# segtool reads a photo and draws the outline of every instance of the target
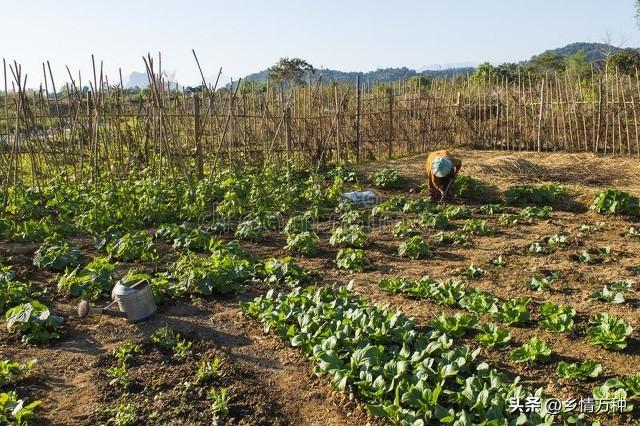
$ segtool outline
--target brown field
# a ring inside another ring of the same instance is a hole
[[[427,274],[439,280],[454,276],[504,299],[526,295],[532,298],[533,317],[525,327],[509,327],[514,337],[506,349],[481,350],[481,356],[506,373],[521,376],[526,385],[543,387],[546,393],[561,398],[590,396],[592,388],[611,377],[630,375],[640,370],[640,320],[637,314],[640,303],[640,293],[633,288],[625,294],[627,302],[616,305],[591,300],[588,295],[616,279],[633,278],[632,270],[640,265],[640,238],[624,238],[624,233],[639,220],[602,216],[587,210],[596,192],[608,185],[640,195],[640,160],[622,158],[603,158],[588,154],[557,154],[466,151],[459,153],[464,163],[462,173],[494,185],[496,195],[514,183],[556,181],[569,188],[571,201],[554,209],[552,219],[508,227],[497,224],[496,216],[484,216],[476,210],[483,202],[466,203],[497,232],[490,236],[474,237],[471,247],[434,246],[433,257],[426,260],[402,259],[395,254],[400,240],[392,236],[385,227],[374,230],[366,253],[373,259],[374,270],[362,273],[346,273],[335,268],[336,249],[328,244],[330,223],[320,223],[321,251],[316,257],[297,259],[301,265],[320,273],[320,285],[344,284],[353,279],[355,291],[368,300],[400,310],[413,317],[420,330],[438,315],[456,311],[430,302],[385,293],[376,285],[381,278],[400,277],[415,279]],[[150,320],[135,325],[106,316],[78,320],[73,314],[77,300],[57,296],[55,275],[32,267],[32,255],[37,246],[0,240],[0,255],[26,279],[39,285],[44,293],[42,299],[66,318],[66,333],[62,340],[43,347],[26,346],[2,327],[0,331],[0,357],[21,360],[36,358],[35,375],[22,383],[30,398],[44,401],[39,414],[40,424],[91,425],[107,421],[103,409],[116,406],[122,393],[112,388],[103,370],[115,363],[109,352],[127,338],[141,341],[159,327],[167,324],[193,342],[195,354],[184,363],[174,363],[159,350],[146,343],[130,370],[133,383],[128,400],[137,406],[143,424],[206,424],[208,401],[201,390],[196,397],[185,391],[197,369],[199,356],[206,353],[221,357],[222,373],[214,384],[228,388],[231,398],[228,424],[264,424],[354,425],[372,423],[361,404],[346,395],[333,393],[327,379],[315,377],[312,365],[300,353],[276,337],[263,334],[260,323],[241,314],[239,302],[267,292],[267,286],[249,286],[247,292],[237,296],[171,301],[159,306],[158,313]],[[601,311],[623,317],[634,329],[627,348],[616,353],[590,344],[584,333],[588,319]],[[567,333],[548,333],[537,327],[537,306],[546,301],[573,305],[577,312],[575,329]],[[554,374],[557,360],[573,361],[591,359],[603,364],[603,375],[591,382],[563,382]],[[552,360],[547,364],[514,364],[510,359],[510,350],[536,335],[553,345]],[[424,181],[424,155],[362,165],[358,168],[366,174],[382,165],[397,167],[415,189]],[[286,256],[284,236],[272,232],[264,243],[245,245],[259,256]],[[614,252],[610,261],[593,265],[580,265],[571,257],[583,249],[610,246]],[[531,243],[555,234],[567,234],[570,243],[547,254],[532,255],[526,251]],[[532,276],[541,271],[560,271],[560,278],[550,291],[536,292],[527,288]],[[631,415],[603,418],[603,424],[628,425],[640,412],[637,407]],[[487,271],[480,279],[471,280],[459,274],[472,263]],[[578,231],[580,224],[606,221],[603,231],[584,234]],[[96,252],[90,240],[78,240],[84,256]],[[490,261],[501,254],[508,264],[496,269]],[[411,199],[425,196],[417,191],[403,191]],[[456,342],[478,347],[472,337]],[[382,191],[384,197],[401,193],[397,191]],[[162,269],[161,263],[144,266]]]

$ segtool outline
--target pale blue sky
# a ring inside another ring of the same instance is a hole
[[[266,68],[282,56],[303,57],[315,66],[350,71],[365,71],[383,67],[407,66],[417,68],[426,65],[489,61],[493,62],[518,61],[548,48],[559,47],[574,41],[602,41],[609,35],[615,45],[640,46],[640,30],[634,25],[634,0],[491,0],[477,1],[467,0],[333,1],[228,1],[184,0],[180,1],[114,0],[107,1],[79,0],[0,0],[0,56],[10,60],[17,59],[30,74],[30,82],[41,81],[41,61],[50,59],[57,80],[67,80],[64,66],[89,72],[91,52],[104,61],[107,73],[115,80],[119,65],[125,73],[145,70],[140,57],[148,52],[162,51],[165,68],[175,72],[177,80],[184,84],[198,83],[199,77],[190,49],[195,48],[207,76],[214,75],[221,65],[226,76],[237,77]]]

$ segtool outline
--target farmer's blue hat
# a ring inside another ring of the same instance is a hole
[[[442,178],[450,174],[451,170],[453,169],[453,165],[452,161],[444,157],[438,157],[432,162],[431,172],[437,177]]]

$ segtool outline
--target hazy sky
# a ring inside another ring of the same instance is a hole
[[[120,66],[125,76],[132,71],[145,71],[141,55],[162,51],[164,68],[175,73],[177,80],[184,84],[198,83],[199,75],[190,50],[195,48],[206,76],[215,75],[221,65],[225,75],[236,77],[266,68],[283,56],[305,58],[315,66],[350,71],[365,71],[383,67],[407,66],[416,68],[436,64],[518,61],[548,48],[559,47],[574,41],[603,41],[609,35],[615,45],[640,46],[640,31],[634,22],[634,0],[458,0],[342,1],[326,0],[318,2],[299,0],[242,1],[190,0],[175,1],[119,0],[96,1],[92,0],[0,0],[0,56],[23,64],[32,86],[41,80],[41,62],[50,59],[57,80],[66,80],[65,65],[88,76],[91,54],[104,61],[106,73],[114,80]]]

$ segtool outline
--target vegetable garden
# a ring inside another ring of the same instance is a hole
[[[639,294],[640,208],[631,159],[626,159],[629,175],[599,176],[599,184],[584,183],[584,179],[534,179],[519,170],[496,174],[496,164],[528,160],[540,170],[563,161],[587,164],[595,158],[585,154],[514,154],[501,160],[491,152],[461,151],[465,167],[456,184],[454,200],[446,204],[431,203],[422,189],[424,156],[319,170],[211,170],[200,180],[136,173],[125,179],[80,183],[61,177],[38,187],[10,186],[2,203],[7,206],[0,222],[0,312],[5,320],[0,332],[0,424],[362,424],[545,424],[632,425],[640,412]],[[116,283],[130,285],[142,280],[151,285],[159,310],[151,319],[134,325],[105,315],[78,319],[74,309],[82,298],[102,306]],[[343,192],[373,188],[380,194],[380,203],[366,208],[340,199]]]

